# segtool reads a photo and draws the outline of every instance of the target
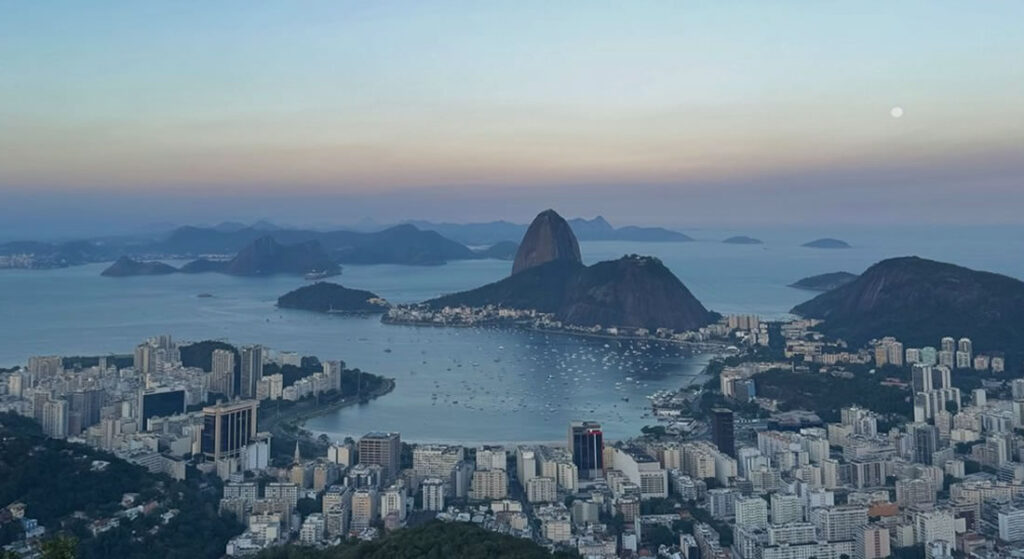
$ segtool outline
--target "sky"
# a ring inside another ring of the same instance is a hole
[[[417,218],[465,222],[498,219],[523,222],[550,205],[569,215],[605,215],[617,223],[699,226],[744,223],[958,224],[1023,222],[1024,199],[1024,4],[1018,1],[736,2],[530,2],[232,2],[0,2],[0,232],[125,227],[231,219],[343,224],[369,217],[382,223]]]

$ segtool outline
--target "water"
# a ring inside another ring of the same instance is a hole
[[[583,418],[601,420],[610,439],[629,436],[654,420],[645,416],[646,395],[658,389],[673,389],[690,382],[703,366],[706,356],[686,356],[673,347],[636,345],[523,332],[486,329],[445,329],[382,325],[376,318],[344,317],[275,309],[276,297],[307,282],[297,278],[237,278],[215,274],[127,278],[100,278],[104,264],[45,271],[0,270],[0,366],[23,364],[30,355],[127,353],[143,338],[164,332],[186,340],[223,339],[236,343],[259,343],[278,349],[346,361],[348,365],[398,379],[395,392],[364,406],[347,408],[309,422],[308,428],[336,436],[357,435],[376,429],[398,430],[407,441],[561,441],[570,420]],[[776,318],[814,294],[785,287],[803,276],[842,270],[858,273],[881,258],[914,254],[1024,278],[1024,236],[1019,228],[990,227],[886,230],[801,231],[792,229],[690,232],[700,242],[673,244],[601,242],[581,246],[588,263],[632,253],[658,255],[708,308],[725,313],[753,313]],[[437,267],[347,266],[339,280],[345,286],[372,290],[394,302],[420,301],[443,293],[467,289],[504,277],[510,268],[508,261],[471,261]],[[813,250],[797,245],[821,236],[837,236],[855,245],[850,250]],[[734,234],[750,234],[767,242],[756,246],[724,245],[716,241]]]

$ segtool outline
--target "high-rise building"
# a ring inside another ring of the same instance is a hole
[[[378,510],[379,500],[378,493],[375,489],[366,488],[356,490],[353,494],[351,500],[351,521],[350,526],[352,531],[357,531],[369,528],[374,521],[378,518]]]
[[[882,526],[874,525],[866,526],[857,536],[855,543],[856,557],[860,559],[883,559],[890,556],[890,534],[888,529]]]
[[[255,437],[257,433],[257,410],[260,402],[254,400],[241,400],[228,403],[221,403],[203,408],[203,429],[201,439],[201,450],[208,457],[214,460],[218,460],[222,458],[238,456]]]
[[[580,477],[588,478],[602,477],[604,468],[603,459],[604,446],[603,441],[603,434],[600,423],[585,421],[583,422],[571,422],[569,429],[569,448]]]
[[[236,394],[235,385],[235,353],[229,350],[217,349],[212,352],[211,370],[210,379],[208,390],[213,393],[221,394],[231,400]]]
[[[422,509],[428,511],[443,511],[445,507],[445,483],[442,479],[436,478],[430,478],[423,480],[421,486],[422,492]]]
[[[838,506],[840,507],[822,508],[814,509],[811,513],[811,520],[817,530],[819,538],[829,541],[853,541],[863,527],[868,523],[868,507],[852,506]]]
[[[913,434],[913,456],[914,462],[922,464],[931,464],[932,456],[937,449],[939,441],[938,430],[934,425],[921,423],[915,424],[911,427]]]
[[[735,503],[735,523],[737,528],[746,529],[766,529],[768,525],[768,505],[766,501],[759,497],[749,497],[737,499]]]
[[[47,399],[42,406],[42,421],[41,421],[43,433],[49,437],[61,439],[66,438],[68,433],[68,401],[61,399]]]
[[[733,412],[725,408],[716,408],[711,411],[712,417],[712,438],[714,443],[719,450],[732,457],[736,457],[735,446],[734,423]]]
[[[387,432],[371,432],[363,436],[358,443],[358,464],[377,465],[381,467],[385,483],[389,483],[397,477],[400,467],[401,442],[399,433]]]
[[[261,345],[245,346],[241,351],[240,385],[238,393],[243,399],[255,399],[256,397],[258,384],[262,377],[264,361],[264,351]]]
[[[148,420],[155,417],[165,417],[185,413],[185,389],[162,388],[140,390],[139,395],[139,417],[141,429],[148,430]]]
[[[462,446],[442,445],[418,445],[413,450],[413,467],[417,480],[421,480],[429,478],[439,478],[447,481],[448,491],[449,496],[453,496],[451,479],[457,464],[464,459],[464,452]]]
[[[941,340],[941,350],[947,352],[952,352],[956,351],[956,340],[952,337],[943,337]]]

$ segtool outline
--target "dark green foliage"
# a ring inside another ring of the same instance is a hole
[[[18,501],[25,503],[27,516],[36,519],[50,530],[59,528],[61,519],[76,511],[99,514],[109,514],[119,509],[122,495],[127,492],[140,492],[154,488],[156,481],[144,469],[86,446],[44,437],[36,424],[29,419],[13,414],[0,414],[0,502],[7,503]],[[93,469],[92,462],[99,460],[109,462],[105,469]]]
[[[678,545],[679,539],[670,528],[659,525],[654,525],[644,530],[643,535],[644,539],[652,549],[656,550],[659,546],[663,545],[667,546]]]
[[[907,400],[908,392],[896,387],[881,385],[882,375],[855,374],[853,378],[840,378],[828,374],[798,373],[775,369],[755,376],[758,396],[780,400],[780,409],[802,409],[814,411],[825,421],[837,421],[840,409],[853,403],[882,414],[895,414],[905,416],[912,410]]]
[[[218,515],[219,481],[215,479],[205,485],[199,480],[176,482],[164,477],[150,474],[144,469],[92,448],[59,440],[45,438],[34,421],[12,414],[0,414],[0,502],[8,503],[18,501],[25,503],[27,516],[36,519],[57,537],[48,541],[43,557],[94,559],[113,557],[129,559],[150,559],[154,557],[181,559],[221,558],[228,538],[242,532],[242,526]],[[72,513],[81,512],[92,519],[109,518],[122,509],[120,502],[124,493],[138,493],[140,502],[154,501],[159,505],[153,513],[139,516],[133,522],[123,518],[120,526],[94,538],[86,528],[87,520],[73,518]],[[157,512],[174,509],[179,512],[166,526],[162,524]],[[94,460],[109,462],[103,469],[91,467]],[[75,539],[64,537],[68,533],[74,534]],[[17,536],[4,531],[4,537]]]
[[[226,342],[210,340],[206,340],[188,345],[184,345],[179,347],[180,354],[183,366],[188,367],[196,367],[208,372],[212,370],[212,353],[216,350],[224,350],[231,351],[235,356],[235,369],[236,375],[240,370],[240,366],[241,358],[238,349],[234,346]]]
[[[376,313],[386,311],[388,307],[376,294],[369,291],[346,288],[336,283],[324,282],[318,282],[292,291],[280,297],[277,303],[279,307],[285,308],[324,312]]]
[[[569,559],[578,555],[563,552],[552,554],[531,541],[488,531],[468,523],[448,523],[433,521],[418,527],[399,530],[373,542],[347,543],[337,547],[321,550],[292,546],[274,548],[261,553],[257,559],[536,559]]]

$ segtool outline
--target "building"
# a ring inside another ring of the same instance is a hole
[[[423,510],[432,511],[443,511],[445,507],[445,483],[442,479],[436,478],[427,478],[421,483],[422,497],[422,506]]]
[[[657,460],[635,447],[626,447],[622,448],[616,447],[614,451],[614,468],[624,474],[627,479],[639,488],[641,499],[664,498],[668,496],[668,475]]]
[[[819,538],[828,541],[853,541],[863,527],[868,524],[868,507],[852,506],[840,506],[838,507],[814,509],[811,513],[811,522],[815,525]]]
[[[309,546],[317,544],[324,539],[326,523],[325,516],[321,513],[311,513],[306,518],[301,526],[299,540],[301,544]]]
[[[379,500],[378,493],[375,489],[367,488],[355,490],[352,496],[351,501],[351,514],[350,531],[355,532],[361,531],[370,527],[373,522],[378,518],[378,510]]]
[[[555,479],[547,477],[533,477],[527,483],[526,488],[527,500],[531,503],[547,503],[557,501],[557,485]]]
[[[373,432],[365,435],[358,441],[358,463],[377,465],[381,467],[384,483],[388,483],[396,479],[400,469],[401,442],[399,433],[387,432]]]
[[[584,421],[582,422],[572,422],[569,427],[568,442],[573,462],[577,467],[579,476],[585,478],[594,478],[602,476],[604,467],[603,460],[604,446],[601,425],[596,422]]]
[[[185,389],[159,388],[142,390],[139,395],[139,413],[140,425],[143,430],[148,430],[149,420],[154,417],[166,417],[184,413],[186,406]]]
[[[264,357],[264,349],[258,345],[244,347],[241,352],[240,383],[238,392],[241,397],[247,399],[255,399],[257,395],[257,387],[263,375]]]
[[[759,497],[749,497],[737,499],[735,503],[735,523],[737,528],[745,530],[765,530],[768,526],[768,503],[763,499]]]
[[[257,435],[257,411],[259,404],[257,400],[241,400],[228,403],[221,403],[203,408],[203,429],[201,437],[201,449],[204,454],[215,461],[225,458],[237,457]]]
[[[890,534],[888,529],[884,527],[876,525],[870,525],[865,527],[857,536],[855,543],[856,558],[861,559],[883,559],[891,555],[890,542]]]
[[[497,500],[506,498],[508,494],[508,475],[506,470],[476,470],[473,474],[470,493],[470,498],[476,500]]]
[[[712,410],[712,439],[716,447],[722,452],[732,457],[736,457],[733,413],[731,410],[723,408],[716,408]]]
[[[235,386],[235,352],[223,349],[217,349],[212,352],[211,367],[211,371],[208,388],[209,392],[222,395],[229,399],[233,399],[236,393]]]
[[[464,451],[461,446],[441,445],[418,445],[413,450],[413,469],[417,480],[423,480],[429,478],[438,478],[447,481],[447,494],[452,497],[453,493],[451,481],[457,464],[464,460]]]

